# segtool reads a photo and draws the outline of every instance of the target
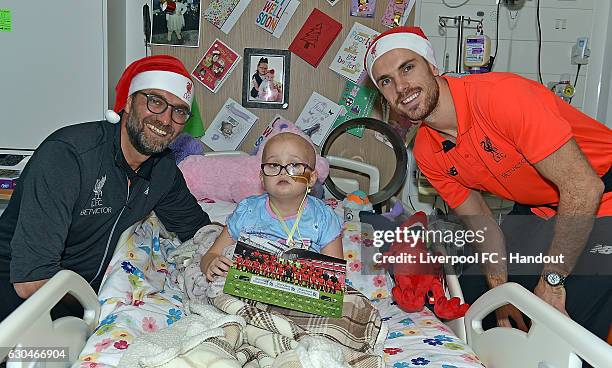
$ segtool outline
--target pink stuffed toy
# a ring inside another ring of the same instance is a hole
[[[263,189],[259,175],[262,157],[263,147],[271,137],[282,132],[290,132],[300,135],[312,144],[311,139],[292,123],[282,119],[277,119],[266,129],[256,143],[257,153],[251,156],[212,156],[192,155],[184,159],[178,166],[182,172],[188,187],[197,200],[210,199],[237,203],[249,196],[263,194]],[[329,163],[317,153],[316,168],[319,182],[324,182],[329,173]]]

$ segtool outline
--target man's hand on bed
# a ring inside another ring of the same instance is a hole
[[[566,289],[562,286],[552,286],[546,283],[542,277],[541,277],[539,281],[534,290],[534,294],[547,303],[551,305],[561,312],[569,317],[565,307],[566,301]]]
[[[510,304],[507,304],[503,306],[498,308],[495,312],[497,320],[497,326],[502,327],[514,328],[510,320],[514,321],[515,327],[525,332],[529,331],[526,323],[525,323],[522,312],[514,306]]]
[[[23,299],[27,299],[32,295],[46,283],[50,279],[45,279],[43,280],[32,281],[28,282],[14,283],[13,286],[18,296]]]
[[[209,282],[213,281],[214,277],[219,276],[226,276],[229,269],[232,266],[233,262],[229,259],[223,256],[216,256],[210,263],[206,272],[206,277]]]

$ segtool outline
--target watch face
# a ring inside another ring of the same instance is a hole
[[[561,277],[559,274],[555,273],[549,273],[548,275],[547,273],[546,279],[549,284],[553,286],[559,285],[561,282]]]

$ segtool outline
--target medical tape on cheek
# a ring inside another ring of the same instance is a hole
[[[309,177],[302,175],[290,175],[290,176],[293,180],[297,182],[300,181],[304,181],[305,185],[306,183],[307,193],[309,193],[311,189],[309,183]]]

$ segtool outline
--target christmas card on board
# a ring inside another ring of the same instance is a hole
[[[299,0],[266,0],[256,19],[256,24],[279,39],[290,19],[296,10],[299,4]]]
[[[412,9],[415,4],[415,0],[389,0],[381,21],[381,24],[387,27],[392,28],[405,25],[408,17]]]
[[[314,91],[296,121],[296,126],[309,136],[315,145],[321,146],[328,134],[341,111],[343,111],[342,107],[334,102]]]
[[[356,22],[353,26],[343,43],[329,68],[337,73],[355,83],[361,83],[367,74],[364,65],[364,59],[367,48],[375,37],[380,33]]]
[[[214,93],[218,90],[239,62],[242,57],[218,39],[216,39],[203,56],[195,67],[191,74],[193,77]]]
[[[257,120],[258,118],[253,114],[234,100],[229,98],[214,119],[201,140],[214,151],[232,151],[237,149]]]
[[[334,123],[333,128],[337,127],[344,122],[355,118],[364,117],[368,117],[372,110],[378,95],[377,90],[347,81],[340,99],[340,104],[343,108],[344,111],[340,114]],[[358,137],[362,137],[365,128],[361,127],[357,127],[347,131],[351,134]]]
[[[338,35],[342,28],[342,24],[338,22],[326,14],[315,8],[307,19],[289,47],[289,50],[316,68],[327,51]]]
[[[251,1],[252,0],[212,0],[210,5],[203,14],[203,17],[226,34],[228,34]]]
[[[376,4],[376,0],[352,0],[351,9],[351,16],[362,17],[366,17],[370,18],[374,16]]]

